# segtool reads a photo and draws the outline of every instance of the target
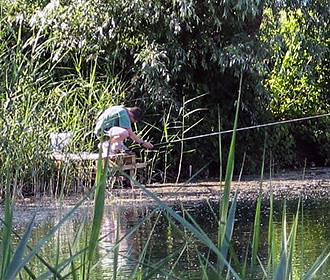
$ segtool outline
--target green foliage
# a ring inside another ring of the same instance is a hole
[[[274,45],[274,51],[280,53],[275,60],[275,64],[266,83],[270,88],[272,95],[272,100],[270,104],[270,110],[277,116],[286,117],[311,115],[322,112],[325,108],[326,104],[322,98],[322,91],[327,89],[321,88],[318,81],[322,74],[320,71],[323,62],[322,57],[326,55],[325,52],[326,45],[321,41],[319,37],[311,37],[305,30],[306,23],[300,10],[292,12],[282,12],[280,19],[277,36],[281,36],[281,41]],[[312,45],[319,47],[319,53],[313,53]],[[316,36],[321,34],[314,32]]]
[[[260,1],[256,0],[210,1],[176,0],[170,2],[165,0],[149,1],[136,0],[108,1],[95,0],[79,1],[16,1],[2,0],[0,11],[0,191],[8,193],[47,184],[55,169],[49,158],[49,132],[69,130],[74,132],[73,151],[93,150],[95,143],[91,133],[96,116],[109,105],[121,103],[143,105],[149,111],[155,112],[146,131],[152,133],[154,141],[173,139],[181,132],[185,136],[207,133],[217,129],[218,110],[219,106],[223,129],[259,123],[274,118],[286,118],[329,111],[329,1]],[[236,147],[238,157],[247,151],[248,165],[254,165],[262,152],[262,132],[235,135],[232,141],[224,139],[225,146],[229,146],[224,198],[222,204],[218,240],[216,245],[187,213],[188,220],[182,217],[142,185],[136,184],[177,222],[219,259],[220,269],[199,253],[204,275],[207,279],[209,269],[218,274],[225,267],[231,276],[240,279],[235,267],[231,265],[233,255],[231,241],[236,201],[229,207],[230,186],[234,170],[234,143],[245,143]],[[70,256],[62,262],[57,255],[56,269],[46,262],[47,271],[39,278],[44,279],[64,274],[75,279],[86,279],[94,262],[94,252],[99,240],[100,227],[103,215],[105,180],[106,174],[99,169],[93,224],[90,234],[83,235],[80,228],[70,250]],[[280,164],[290,166],[298,159],[294,149],[299,145],[297,138],[306,139],[321,146],[319,154],[327,155],[330,150],[329,119],[320,124],[311,123],[302,128],[284,126],[271,130],[269,147]],[[11,206],[7,204],[5,216],[6,226],[1,229],[1,276],[15,277],[54,235],[87,198],[85,197],[22,258],[30,234],[32,222],[15,251],[11,243]],[[176,171],[179,157],[187,165],[194,163],[198,169],[217,159],[218,140],[214,138],[203,144],[185,143],[185,150],[196,150],[183,158],[177,147],[171,148],[173,158],[165,160],[165,181],[168,164]],[[284,230],[281,262],[276,264],[274,245],[269,244],[269,279],[274,271],[279,275],[291,265],[297,221],[288,240]],[[251,267],[255,268],[258,257],[258,233],[260,208],[257,208]],[[165,265],[161,262],[143,272],[138,265],[132,278],[152,275]],[[232,115],[238,89],[244,93],[241,98],[242,117],[238,123],[238,110]],[[313,276],[329,256],[326,251],[308,273],[307,278]],[[118,257],[120,241],[118,235],[113,251]],[[259,80],[265,77],[265,89],[260,89]],[[275,239],[270,225],[269,243]],[[238,79],[243,68],[245,79]],[[79,239],[84,240],[82,248],[78,247]],[[189,112],[184,112],[187,102],[189,102]],[[145,217],[135,229],[150,217]],[[120,274],[116,266],[115,277]],[[196,163],[196,157],[202,160]]]
[[[173,87],[181,87],[185,85],[187,93],[198,88],[199,82],[193,80],[196,74],[207,71],[223,71],[227,68],[234,67],[238,70],[243,65],[249,68],[249,63],[252,59],[252,55],[249,49],[251,42],[246,33],[253,34],[257,31],[259,19],[255,21],[254,16],[261,16],[261,5],[259,1],[225,1],[220,4],[216,1],[188,1],[178,0],[171,3],[164,1],[147,2],[138,0],[132,1],[116,1],[108,2],[92,0],[83,2],[74,0],[65,2],[59,1],[51,1],[46,6],[43,2],[33,4],[24,1],[25,11],[13,9],[13,16],[8,18],[9,23],[15,26],[14,21],[17,15],[21,19],[24,49],[31,49],[31,54],[40,58],[50,58],[47,65],[56,63],[67,66],[73,62],[73,57],[80,55],[86,67],[86,62],[93,60],[97,57],[101,57],[101,73],[103,67],[114,69],[115,73],[123,73],[130,82],[134,90],[142,91],[149,99],[161,100],[167,96],[172,100],[173,96],[166,95],[175,92]],[[11,5],[7,2],[5,8],[12,9]],[[250,45],[246,48],[243,43]],[[241,37],[239,41],[235,36]]]
[[[328,1],[284,1],[258,1],[254,0],[210,1],[176,0],[171,2],[160,0],[150,2],[138,0],[106,1],[95,0],[81,1],[11,1],[3,0],[0,11],[0,95],[1,152],[10,155],[8,165],[20,170],[21,182],[32,181],[28,178],[31,173],[43,175],[49,173],[49,161],[43,156],[47,150],[49,132],[68,130],[75,132],[72,150],[93,149],[94,142],[91,132],[96,116],[107,106],[120,103],[142,105],[147,112],[153,112],[146,130],[156,143],[163,137],[164,124],[172,124],[170,137],[175,137],[180,131],[182,101],[184,96],[188,100],[204,95],[190,105],[192,110],[207,108],[190,115],[185,121],[186,128],[193,127],[185,136],[202,134],[217,130],[214,120],[218,119],[218,106],[221,113],[222,129],[230,129],[234,121],[232,113],[237,95],[240,70],[244,70],[242,114],[237,127],[264,123],[271,120],[329,111],[329,76]],[[196,154],[187,154],[182,163],[183,169],[194,163],[194,170],[200,170],[208,162],[211,175],[217,175],[219,168],[219,160],[216,155],[217,139],[208,138],[203,145],[196,143],[185,143],[185,150],[196,150]],[[237,134],[237,142],[248,144],[237,147],[238,159],[247,154],[247,169],[255,173],[258,168],[256,161],[262,153],[262,132],[252,133]],[[274,137],[272,145],[276,151],[283,146],[284,137],[288,136],[288,141],[284,145],[290,152],[278,154],[279,164],[292,165],[306,156],[301,150],[295,155],[293,148],[302,146],[297,141],[300,135],[290,130]],[[329,151],[329,139],[324,128],[330,124],[328,120],[319,125],[313,125],[308,129],[298,127],[316,147],[320,147],[319,162],[324,165]],[[179,146],[171,148],[172,162],[167,172],[176,171],[180,150]],[[157,168],[164,170],[163,161],[155,160]],[[197,164],[194,159],[195,155],[203,159]],[[223,140],[225,146],[230,146],[228,138]],[[260,81],[265,78],[263,89]]]
[[[277,118],[283,118],[287,119],[320,114],[330,112],[329,93],[328,80],[329,58],[329,40],[327,39],[329,31],[329,19],[324,17],[327,4],[321,1],[316,4],[309,3],[299,9],[295,8],[283,9],[276,12],[269,9],[265,10],[263,23],[261,27],[262,34],[261,39],[269,48],[269,54],[266,61],[268,68],[264,83],[270,94],[270,101],[267,109]],[[290,126],[286,134],[290,140],[284,144],[287,151],[294,151],[291,147],[295,147],[295,155],[290,152],[291,156],[282,162],[290,165],[300,163],[306,158],[311,162],[318,164],[326,164],[329,153],[327,146],[329,139],[325,129],[329,124],[329,119],[322,119],[316,122]],[[276,147],[276,140],[272,144]],[[279,155],[283,154],[277,149]],[[325,10],[320,9],[322,5]]]
[[[74,131],[74,138],[71,149],[75,150],[94,149],[92,130],[97,115],[108,106],[122,102],[125,96],[125,83],[117,76],[112,75],[109,68],[104,71],[107,75],[97,76],[96,71],[98,64],[97,59],[85,63],[83,54],[76,53],[70,56],[72,64],[68,67],[63,68],[64,57],[56,61],[54,57],[55,53],[48,47],[55,42],[60,42],[60,39],[48,38],[39,30],[35,32],[29,28],[29,21],[32,13],[37,12],[39,3],[23,1],[22,6],[27,8],[23,11],[19,9],[18,3],[5,2],[0,11],[1,15],[0,33],[1,43],[0,66],[2,70],[0,74],[0,125],[1,129],[0,144],[0,155],[1,171],[0,189],[3,189],[8,177],[7,171],[10,170],[16,177],[17,193],[31,193],[48,184],[56,173],[52,162],[49,158],[50,148],[49,132]],[[88,64],[88,70],[84,69]]]
[[[90,279],[91,270],[95,268],[95,252],[99,242],[105,203],[105,192],[108,174],[107,161],[103,162],[99,158],[97,170],[95,187],[66,213],[54,227],[50,228],[46,235],[39,239],[33,248],[29,248],[27,244],[32,232],[33,218],[12,256],[11,251],[13,247],[11,242],[12,228],[12,207],[9,188],[7,191],[5,217],[5,222],[1,221],[4,226],[0,233],[0,255],[1,277],[5,279],[15,279],[18,274],[23,279],[23,268],[27,273],[29,279],[67,278],[72,276],[73,279]],[[169,273],[165,270],[172,257],[180,258],[182,253],[190,246],[196,249],[202,267],[203,279],[213,279],[214,274],[218,278],[249,279],[255,268],[258,252],[261,198],[258,199],[255,221],[253,230],[254,234],[252,245],[253,253],[251,263],[252,271],[244,272],[241,276],[237,271],[242,267],[246,268],[246,264],[240,264],[232,247],[232,235],[234,228],[237,197],[236,193],[229,209],[230,199],[229,197],[233,174],[235,158],[236,132],[242,87],[243,76],[241,74],[239,93],[235,117],[234,128],[227,164],[224,196],[221,200],[218,224],[218,241],[217,246],[185,209],[182,217],[155,194],[120,170],[123,176],[134,181],[134,185],[138,187],[158,206],[150,215],[146,215],[129,233],[120,239],[119,234],[119,226],[117,223],[115,243],[110,250],[114,253],[114,270],[112,275],[115,280],[120,274],[120,270],[117,265],[118,261],[120,242],[124,240],[149,219],[160,209],[166,211],[171,225],[179,224],[181,228],[178,232],[184,236],[186,244],[182,249],[173,252],[159,262],[154,263],[146,257],[151,234],[147,239],[135,268],[129,279],[150,279],[154,276],[158,278],[162,275],[175,278],[175,272],[176,260]],[[82,235],[82,226],[77,232],[72,244],[69,243],[69,256],[60,261],[60,239],[58,234],[55,269],[50,263],[42,259],[47,270],[40,275],[35,276],[28,266],[33,258],[39,258],[38,253],[55,235],[90,196],[95,190],[94,212],[90,234]],[[279,263],[272,262],[276,257],[273,250],[269,250],[270,256],[269,264],[271,268],[263,269],[266,279],[291,279],[292,261],[295,255],[294,249],[296,241],[296,235],[298,227],[298,212],[288,239],[286,228],[286,212],[283,210],[283,226],[281,254]],[[303,279],[311,279],[326,262],[330,255],[327,248],[316,261]],[[208,256],[204,257],[195,244],[196,241],[206,247],[208,251],[216,256],[219,266],[214,267]],[[269,235],[272,239],[274,234],[272,225],[269,230]],[[265,157],[263,157],[261,180],[263,175]],[[155,230],[159,215],[158,216],[150,234]],[[24,257],[25,247],[31,249]],[[236,268],[231,262],[236,259],[237,261]],[[82,244],[81,250],[77,244]],[[263,268],[261,261],[259,265]],[[274,265],[274,275],[272,274]]]

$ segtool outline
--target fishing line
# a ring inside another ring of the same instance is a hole
[[[326,114],[316,115],[307,117],[299,118],[288,120],[280,121],[258,125],[240,128],[237,128],[236,131],[241,131],[253,129],[273,126],[281,124],[290,123],[308,120],[326,117],[330,116],[330,112]],[[186,141],[196,139],[212,136],[226,134],[231,133],[235,130],[231,129],[233,130],[229,130],[217,132],[193,136],[181,139],[165,142],[158,143],[154,144],[154,148],[155,147],[163,145]]]

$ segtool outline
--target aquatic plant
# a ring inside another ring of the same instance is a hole
[[[95,189],[90,177],[86,178],[87,182],[82,200],[33,247],[28,246],[28,241],[32,238],[33,218],[16,245],[13,240],[12,211],[14,204],[13,197],[20,197],[27,194],[39,195],[43,193],[63,197],[63,193],[78,192],[82,182],[74,182],[75,167],[68,164],[61,166],[58,170],[50,158],[49,136],[51,132],[62,130],[74,131],[74,136],[70,147],[72,151],[95,150],[95,142],[91,133],[93,124],[92,120],[107,106],[123,102],[128,91],[126,83],[113,70],[114,65],[110,65],[101,75],[97,73],[100,66],[100,57],[92,57],[86,61],[84,52],[72,55],[68,52],[62,53],[72,63],[63,63],[62,56],[56,54],[65,49],[59,49],[52,55],[46,55],[53,39],[40,38],[40,33],[32,33],[31,37],[26,39],[24,18],[18,16],[16,25],[10,26],[5,21],[3,6],[0,6],[1,37],[7,40],[1,40],[1,102],[0,171],[0,192],[5,198],[5,214],[2,222],[1,235],[0,272],[1,279],[14,279],[25,272],[32,279],[38,277],[29,267],[31,259],[38,258],[47,271],[39,277],[45,279],[52,277],[60,279],[71,276],[75,279],[89,279],[96,262],[95,254],[98,244],[103,213],[106,169],[99,164]],[[279,262],[276,261],[278,255],[275,249],[272,216],[272,206],[270,210],[268,249],[269,258],[266,268],[258,258],[259,230],[261,201],[258,197],[253,231],[251,264],[247,257],[242,265],[234,261],[235,255],[231,242],[236,208],[236,196],[231,202],[229,197],[234,165],[236,135],[234,131],[228,157],[224,193],[220,206],[218,224],[219,231],[217,242],[212,241],[186,210],[182,217],[143,186],[135,182],[160,208],[165,210],[169,218],[169,223],[179,222],[188,241],[183,248],[167,257],[178,257],[190,246],[195,248],[200,260],[204,279],[212,278],[215,273],[219,279],[232,276],[238,279],[248,279],[260,266],[264,272],[264,277],[269,279],[290,278],[298,214],[288,238],[284,225],[282,236],[282,249]],[[82,224],[70,246],[69,258],[63,259],[60,255],[60,240],[57,238],[55,265],[38,255],[44,245],[54,239],[62,227],[96,188],[94,214],[90,231],[83,234]],[[146,258],[147,242],[130,278],[143,279],[148,278],[160,272],[175,277],[174,265],[170,272],[166,271],[168,258],[155,264]],[[198,108],[187,112],[187,107],[195,98],[183,100],[180,113],[181,121],[178,126],[182,138],[195,125],[187,126],[187,117],[202,109]],[[218,258],[216,266],[195,247],[189,232]],[[303,279],[310,279],[330,256],[326,247],[325,251],[306,274]],[[177,138],[177,132],[168,132],[172,113],[169,109],[163,120],[165,130],[160,132],[166,141]],[[118,266],[119,250],[122,240],[117,232],[116,243],[113,248],[115,262],[113,274],[114,278],[120,278],[120,270]],[[149,170],[149,179],[157,175],[156,167],[159,153],[151,153],[153,166]],[[167,181],[169,161],[165,156],[163,181]],[[184,147],[183,141],[180,150],[179,171],[183,165]],[[240,103],[238,99],[234,127],[237,128],[237,114]],[[290,137],[285,141],[288,146],[292,145],[293,141]],[[146,216],[136,227],[135,230],[150,217]],[[285,207],[283,213],[283,225],[286,224]],[[149,134],[150,124],[142,133]],[[180,171],[175,178],[180,179]],[[205,91],[198,89],[199,94]],[[54,68],[58,70],[54,76]],[[124,239],[135,231],[131,231]]]
[[[265,279],[292,279],[292,264],[298,226],[299,206],[289,235],[287,235],[287,218],[284,204],[282,223],[282,246],[279,256],[274,245],[275,237],[273,223],[273,199],[271,195],[270,204],[268,238],[268,259],[265,263],[258,258],[261,199],[260,195],[257,200],[254,224],[252,228],[251,257],[247,255],[241,264],[237,257],[232,242],[232,236],[234,230],[237,194],[230,200],[231,185],[235,158],[235,132],[238,116],[241,91],[240,86],[236,112],[234,130],[228,159],[223,196],[220,201],[219,214],[215,214],[218,222],[218,236],[215,242],[207,235],[193,217],[183,208],[180,215],[143,185],[131,178],[121,170],[114,169],[108,170],[107,161],[98,160],[95,186],[40,240],[32,247],[28,246],[28,242],[31,237],[33,225],[33,218],[28,225],[18,244],[14,244],[11,237],[14,233],[12,225],[12,207],[14,203],[12,197],[15,190],[15,177],[8,176],[6,196],[5,217],[2,221],[1,238],[1,279],[14,279],[19,275],[33,279],[35,278],[44,279],[55,278],[62,279],[70,276],[74,279],[89,279],[96,268],[101,256],[95,256],[99,242],[105,237],[100,237],[100,231],[103,218],[106,185],[108,176],[112,176],[113,172],[121,172],[127,179],[131,180],[157,205],[156,209],[144,217],[123,237],[119,237],[119,225],[117,225],[115,243],[111,249],[114,255],[114,261],[112,274],[114,279],[119,279],[122,275],[118,262],[121,243],[128,238],[144,223],[154,216],[159,209],[166,213],[170,225],[185,238],[186,244],[162,260],[155,263],[147,257],[149,242],[158,220],[158,216],[152,226],[151,232],[136,263],[136,267],[132,272],[128,279],[151,279],[157,275],[162,275],[168,278],[176,278],[176,272],[175,267],[181,255],[193,248],[199,259],[203,279],[250,279],[261,275]],[[94,195],[92,226],[84,234],[83,227],[89,223],[85,220],[79,228],[72,241],[68,243],[69,255],[65,257],[61,255],[59,238],[58,238],[54,265],[39,254],[46,243],[51,241],[75,212],[89,197]],[[322,266],[330,256],[329,250],[327,247],[323,254],[317,259],[312,267],[300,279],[311,279]],[[28,265],[36,257],[42,264],[45,270],[38,276]],[[209,252],[207,257],[200,251],[196,243],[202,244]],[[264,155],[262,163],[261,181],[260,188],[262,184],[266,148],[264,148]],[[210,255],[216,256],[217,261],[215,265],[211,260]],[[168,264],[172,258],[176,260],[171,268]]]

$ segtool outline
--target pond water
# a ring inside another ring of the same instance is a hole
[[[201,256],[208,256],[208,250],[193,238],[189,232],[183,229],[175,222],[169,223],[166,213],[153,206],[131,205],[106,205],[101,235],[102,239],[98,247],[97,255],[99,259],[92,279],[112,279],[115,258],[114,245],[119,237],[124,239],[120,242],[118,261],[120,275],[119,279],[128,279],[130,274],[137,266],[141,268],[144,265],[137,265],[139,260],[143,255],[145,263],[156,263],[162,260],[166,261],[163,274],[158,272],[150,279],[167,279],[164,275],[170,275],[175,279],[202,279],[199,258]],[[302,270],[307,271],[330,242],[330,218],[329,214],[330,206],[328,201],[318,201],[313,200],[304,202],[303,215],[303,224],[300,221],[296,245],[293,272],[295,279],[300,279]],[[68,244],[73,244],[73,240],[79,230],[84,234],[90,226],[90,222],[93,211],[91,207],[82,207],[73,216],[43,248],[41,255],[54,264],[57,245],[63,255],[68,256],[69,248]],[[24,226],[31,218],[33,214],[37,214],[31,245],[41,239],[61,218],[69,210],[49,207],[16,207],[14,215],[14,222],[16,230],[22,233]],[[251,229],[254,220],[255,206],[254,202],[243,201],[238,203],[234,232],[233,245],[239,260],[243,260],[252,238]],[[184,215],[190,214],[213,241],[217,240],[216,214],[219,206],[216,202],[198,202],[184,205],[185,213],[182,210],[182,205],[172,205],[173,209],[179,214]],[[268,207],[266,201],[262,207],[261,228],[261,238],[259,254],[260,259],[264,261],[267,256]],[[282,219],[282,201],[275,201],[275,248],[279,253],[281,245]],[[296,212],[297,201],[287,202],[288,229]],[[330,279],[330,260],[323,267],[313,279]],[[30,268],[38,275],[44,270],[37,260],[33,260]],[[215,257],[211,254],[208,258],[215,263]],[[80,246],[84,244],[84,238],[80,239]],[[300,258],[302,247],[304,258]],[[144,222],[143,218],[151,214]]]

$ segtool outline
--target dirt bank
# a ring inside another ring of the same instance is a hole
[[[265,175],[261,185],[260,177],[243,176],[239,182],[236,177],[232,183],[232,195],[238,190],[238,199],[243,200],[255,200],[261,188],[263,197],[268,197],[272,189],[275,199],[295,199],[302,197],[305,199],[330,199],[330,168],[313,168],[305,170],[284,171],[272,177]],[[164,201],[173,203],[178,202],[200,201],[205,199],[216,200],[222,195],[223,185],[222,188],[217,180],[211,181],[203,181],[185,184],[186,183],[174,184],[157,184],[147,185],[146,187]],[[108,202],[132,202],[130,203],[153,202],[140,188],[133,189],[116,189],[108,191]]]
[[[284,171],[273,176],[265,175],[261,185],[260,176],[242,176],[241,181],[235,178],[232,183],[231,192],[232,196],[238,189],[238,199],[241,201],[252,201],[256,199],[261,187],[263,197],[267,198],[273,189],[274,200],[284,199],[289,200],[295,200],[302,196],[305,199],[313,199],[330,200],[330,167],[326,168],[313,168],[306,170]],[[147,189],[163,201],[171,204],[195,202],[200,202],[206,200],[219,200],[223,192],[223,188],[217,180],[206,180],[198,182],[174,184],[156,184],[146,185]],[[128,206],[144,206],[148,204],[153,204],[153,200],[145,194],[145,192],[138,187],[133,189],[107,189],[106,204],[120,204]],[[37,198],[33,197],[26,198],[16,201],[16,205],[29,206],[58,207],[63,204],[67,206],[74,205],[77,201],[81,199],[81,195],[76,195],[65,198],[62,202],[49,197],[41,197]],[[92,199],[83,204],[87,205],[93,205]]]

